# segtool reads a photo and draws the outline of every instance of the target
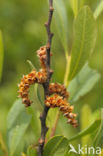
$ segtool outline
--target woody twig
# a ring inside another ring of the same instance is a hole
[[[52,75],[53,72],[52,71],[50,68],[50,57],[51,45],[53,34],[53,32],[52,34],[50,29],[53,13],[53,0],[49,0],[49,13],[48,20],[45,24],[46,30],[47,31],[48,39],[46,47],[46,56],[47,54],[46,60],[47,76],[47,81],[43,84],[44,92],[45,100],[47,95],[48,97],[49,93],[49,89],[48,91],[49,87],[50,79]],[[48,127],[46,125],[46,118],[48,113],[49,107],[48,108],[45,104],[44,106],[44,109],[41,115],[40,114],[41,128],[41,136],[39,141],[38,152],[38,156],[42,156],[43,152],[43,149],[45,141],[45,137],[48,130]]]

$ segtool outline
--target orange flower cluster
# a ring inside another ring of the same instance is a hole
[[[37,52],[37,56],[39,57],[40,61],[40,62],[42,69],[46,70],[46,57],[47,59],[46,52],[46,46],[44,46],[40,47],[40,48]],[[52,56],[52,53],[50,53],[50,56]]]
[[[44,47],[40,47],[40,48],[37,52],[37,56],[39,57],[41,66],[43,69],[46,69],[46,46],[42,46]]]
[[[69,94],[66,89],[65,86],[58,83],[51,83],[49,86],[49,94],[51,95],[55,93],[58,94],[64,98],[68,98],[69,96]]]
[[[46,63],[46,46],[42,47],[41,47],[39,51],[38,49],[37,55],[39,56],[41,64],[42,69],[38,72],[35,70],[34,70],[27,75],[23,76],[23,77],[19,85],[18,84],[19,88],[19,92],[18,90],[19,94],[19,97],[23,98],[22,99],[22,103],[25,104],[26,107],[30,106],[32,102],[29,98],[29,91],[30,85],[37,83],[41,84],[45,82],[47,78]]]
[[[63,99],[63,97],[58,95],[59,94],[54,94],[54,95],[50,97],[51,96],[47,96],[46,100],[45,101],[46,106],[49,107],[53,108],[58,107],[59,107],[60,111],[63,113],[66,118],[68,118],[68,121],[66,121],[75,127],[79,126],[78,125],[77,120],[75,119],[77,115],[73,113],[72,114],[73,108],[73,106],[70,106],[68,103],[66,98]]]
[[[27,75],[23,76],[23,77],[20,84],[19,85],[19,92],[18,90],[19,94],[19,95],[22,99],[22,103],[25,104],[26,107],[30,106],[32,102],[29,98],[28,94],[29,92],[30,85],[34,84],[35,83],[39,83],[40,84],[45,82],[46,81],[46,77],[44,72],[42,71],[36,72],[34,69],[32,72]]]
[[[42,84],[46,82],[47,78],[47,74],[46,61],[47,58],[46,53],[46,46],[42,46],[37,52],[37,56],[39,57],[40,61],[41,68],[39,72],[38,72],[35,70],[34,70],[27,75],[23,76],[19,85],[19,95],[22,99],[22,103],[25,104],[26,107],[30,106],[32,102],[29,98],[29,91],[30,85],[32,85],[36,83]],[[55,94],[52,96],[47,96],[45,101],[45,105],[52,108],[59,107],[60,111],[64,114],[64,116],[68,118],[68,123],[72,124],[75,127],[77,127],[78,124],[77,123],[76,116],[77,115],[72,113],[73,109],[73,106],[70,106],[67,101],[69,94],[66,89],[65,86],[58,83],[51,83],[49,86],[49,95]],[[51,53],[50,55],[52,55]]]

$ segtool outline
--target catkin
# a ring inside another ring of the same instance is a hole
[[[67,122],[69,123],[75,127],[77,127],[78,123],[77,125],[77,120],[75,119],[77,115],[71,112],[73,111],[73,106],[70,106],[68,102],[67,103],[67,99],[63,98],[64,97],[57,95],[59,94],[54,94],[54,95],[50,97],[51,96],[47,96],[45,102],[46,106],[52,108],[58,107],[63,114],[68,120]]]
[[[46,50],[46,46],[42,46],[37,52],[37,56],[39,57],[40,61],[41,68],[38,72],[35,70],[31,71],[28,75],[23,76],[19,85],[19,97],[23,98],[22,99],[22,103],[25,104],[26,107],[30,106],[32,103],[32,102],[29,98],[29,90],[30,86],[36,83],[41,84],[45,83],[46,82],[48,77],[47,72],[46,64],[47,60]],[[53,108],[58,107],[63,114],[68,120],[67,122],[74,126],[75,127],[77,127],[78,124],[76,119],[75,119],[77,115],[73,113],[72,114],[73,108],[73,106],[69,106],[71,105],[67,102],[69,97],[69,94],[66,89],[65,86],[58,83],[51,83],[48,88],[49,96],[46,97],[45,104],[48,107]],[[49,54],[52,56],[52,53]]]
[[[30,85],[32,85],[36,83],[39,83],[40,84],[45,82],[46,80],[46,75],[44,71],[42,71],[36,72],[34,69],[32,72],[27,75],[23,76],[23,78],[21,80],[20,84],[18,85],[19,87],[19,92],[18,90],[19,94],[19,97],[23,98],[22,99],[22,103],[25,104],[26,107],[30,106],[32,102],[29,98],[29,91]]]
[[[46,46],[44,46],[40,47],[40,48],[37,52],[37,56],[38,56],[40,60],[40,64],[42,69],[46,70],[46,61],[47,57],[46,52]],[[52,56],[52,53],[50,53],[50,56]]]
[[[66,89],[65,86],[58,83],[51,83],[49,86],[49,91],[50,95],[54,94],[54,93],[58,94],[64,98],[68,98],[69,96],[69,94]]]
[[[28,75],[23,76],[23,78],[21,80],[20,84],[18,85],[19,89],[19,97],[23,98],[22,99],[22,103],[25,104],[26,107],[30,106],[32,102],[29,98],[29,91],[30,85],[32,85],[36,83],[41,84],[42,84],[47,80],[47,76],[46,63],[46,46],[41,47],[37,52],[37,56],[40,58],[41,68],[39,72],[38,72],[35,70],[31,71]]]

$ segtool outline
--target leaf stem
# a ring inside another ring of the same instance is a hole
[[[8,153],[7,148],[5,144],[1,133],[0,134],[0,144],[1,148],[4,153],[4,156],[8,156]]]
[[[75,18],[78,12],[78,0],[71,0],[72,10],[73,8],[73,10]]]
[[[70,56],[68,55],[66,55],[66,69],[64,77],[64,84],[67,88],[68,84],[68,77],[70,69]]]
[[[66,63],[66,69],[64,77],[64,84],[67,88],[68,84],[68,78],[70,65],[70,56],[68,55],[68,51],[65,51]],[[60,115],[60,111],[58,111],[56,118],[56,120],[53,128],[52,129],[51,136],[52,138],[55,134],[55,133],[58,123]]]
[[[50,137],[53,137],[55,134],[57,126],[59,119],[60,115],[60,111],[58,111],[56,118],[56,120],[53,128],[52,129]]]

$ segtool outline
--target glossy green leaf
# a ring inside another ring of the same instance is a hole
[[[89,58],[89,57],[93,51],[96,39],[96,25],[95,20],[93,16],[92,12],[89,7],[86,6],[82,8],[79,12],[74,22],[74,41],[71,54],[70,73],[69,71],[69,81],[72,80],[81,69]]]
[[[75,102],[76,101],[82,96],[83,96],[90,91],[93,87],[98,81],[100,78],[100,74],[96,71],[91,69],[88,65],[87,63],[77,75],[70,83],[69,88],[68,86],[68,90],[70,93],[70,98],[71,102]]]
[[[101,109],[101,123],[98,131],[96,136],[94,140],[94,145],[95,147],[98,146],[103,148],[103,109]]]
[[[25,111],[24,105],[21,102],[21,100],[17,100],[12,107],[8,115],[7,121],[8,135],[8,145],[10,153],[10,156],[14,156],[15,154],[15,152],[17,148],[19,145],[19,144],[22,139],[27,128],[30,123],[31,119],[31,115],[28,115]]]
[[[29,146],[27,150],[27,156],[37,156],[37,150],[31,146]]]
[[[92,133],[98,129],[100,125],[101,121],[100,119],[94,121],[90,124],[92,125],[90,125],[86,128],[80,132],[76,135],[70,138],[69,141],[69,142],[80,138],[84,136]]]
[[[3,50],[3,45],[2,32],[0,30],[0,82],[1,80],[2,74],[3,62],[4,51]]]
[[[58,29],[56,29],[60,40],[63,47],[65,51],[68,51],[68,21],[67,17],[66,8],[63,1],[61,0],[55,0],[54,3],[55,14],[53,15],[55,15],[55,19],[56,27]]]
[[[43,156],[64,156],[66,151],[67,151],[68,143],[68,139],[63,136],[56,136],[52,138],[47,142],[47,144],[45,146]]]
[[[103,0],[101,0],[96,9],[95,8],[94,17],[97,19],[100,14],[102,13],[103,9]]]

